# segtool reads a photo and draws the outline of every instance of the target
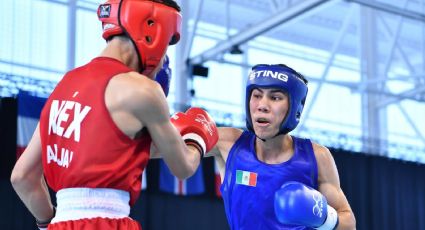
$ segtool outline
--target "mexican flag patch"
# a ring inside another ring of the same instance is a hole
[[[241,184],[243,185],[256,187],[257,179],[257,173],[250,172],[248,171],[236,170],[236,184]]]

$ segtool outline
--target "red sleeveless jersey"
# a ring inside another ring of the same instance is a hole
[[[104,100],[106,87],[111,78],[118,74],[133,71],[117,60],[99,56],[86,65],[75,69],[67,73],[57,86],[48,99],[42,111],[40,119],[40,132],[42,148],[42,158],[44,174],[48,184],[55,191],[65,188],[77,187],[121,189],[130,192],[130,205],[134,204],[141,190],[141,175],[148,162],[151,140],[150,136],[146,133],[134,140],[125,135],[116,125],[109,113]]]

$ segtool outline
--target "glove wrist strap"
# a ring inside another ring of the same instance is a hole
[[[327,217],[325,221],[320,227],[316,228],[318,230],[332,230],[337,228],[338,224],[338,215],[335,209],[332,207],[328,205],[327,208]]]
[[[206,146],[205,142],[201,136],[195,133],[188,133],[182,136],[182,138],[186,144],[190,144],[198,149],[201,155],[201,159],[206,152]]]

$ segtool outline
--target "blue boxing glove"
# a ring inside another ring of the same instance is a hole
[[[298,225],[310,227],[322,230],[328,230],[335,229],[338,223],[338,216],[336,210],[327,204],[327,200],[320,192],[301,183],[292,181],[284,184],[275,194],[275,201],[274,205],[277,218],[281,223],[291,225]]]
[[[155,78],[155,79],[161,86],[163,90],[166,97],[168,96],[171,79],[171,76],[172,72],[169,66],[169,59],[167,55],[164,58],[164,60],[163,65],[161,69],[157,74]]]

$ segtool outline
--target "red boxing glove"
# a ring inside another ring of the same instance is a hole
[[[183,140],[187,143],[196,144],[200,149],[202,155],[210,151],[214,147],[218,140],[218,131],[216,125],[214,121],[207,112],[200,108],[190,108],[184,113],[180,112],[175,114],[171,117],[171,121],[173,124],[179,131],[182,136]]]

